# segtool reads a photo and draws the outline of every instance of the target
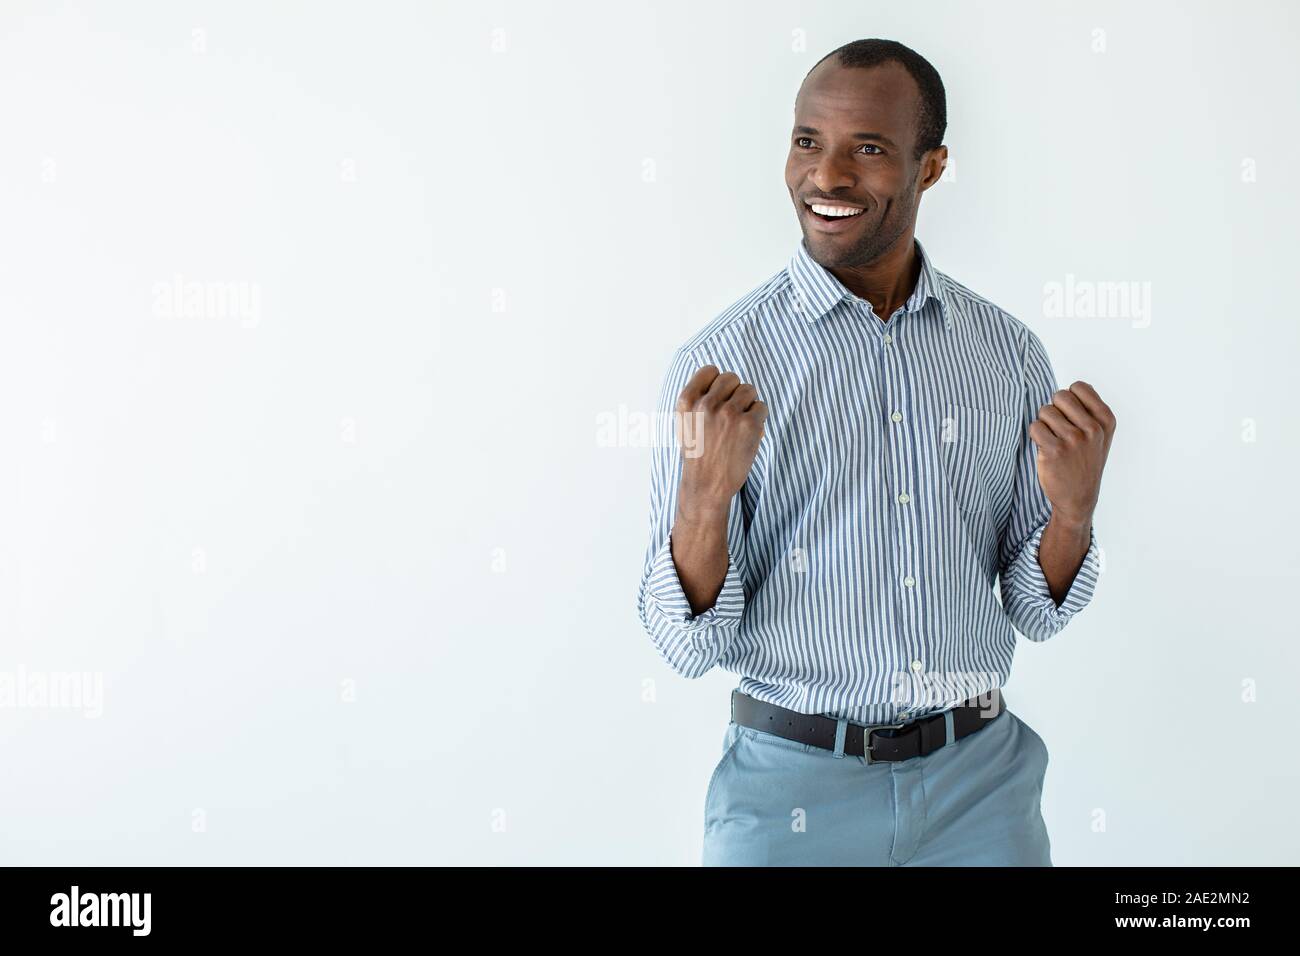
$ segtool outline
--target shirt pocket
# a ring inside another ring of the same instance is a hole
[[[1013,472],[1013,458],[1018,438],[1019,420],[1000,412],[948,401],[943,406],[939,437],[940,455],[955,501],[963,511],[978,514],[988,512],[993,504],[1008,494]]]

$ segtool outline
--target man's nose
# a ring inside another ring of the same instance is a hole
[[[811,176],[814,185],[825,195],[830,195],[838,189],[851,188],[856,184],[856,177],[850,163],[845,159],[826,153],[818,159]]]

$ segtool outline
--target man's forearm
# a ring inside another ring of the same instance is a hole
[[[1081,567],[1088,550],[1092,520],[1091,514],[1083,519],[1071,518],[1060,514],[1054,510],[1040,541],[1039,550],[1039,562],[1053,599],[1059,608]]]
[[[683,488],[679,494],[674,525],[671,534],[671,552],[681,585],[695,616],[714,606],[724,584],[729,563],[727,525],[730,502],[702,501]]]

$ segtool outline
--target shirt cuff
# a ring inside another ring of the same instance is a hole
[[[671,535],[660,546],[652,566],[648,583],[648,597],[667,621],[676,627],[690,631],[717,626],[738,626],[744,609],[743,583],[738,570],[728,553],[728,566],[722,589],[712,607],[697,615],[692,615],[692,609],[681,585],[671,550]]]
[[[1047,527],[1046,521],[1034,533],[1021,554],[1017,577],[1035,611],[1041,618],[1049,633],[1055,633],[1064,627],[1071,617],[1091,601],[1101,570],[1100,552],[1094,529],[1090,524],[1088,549],[1067,593],[1059,606],[1055,602],[1039,560],[1041,539]]]

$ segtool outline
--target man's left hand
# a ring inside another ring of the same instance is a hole
[[[1100,483],[1116,423],[1114,414],[1090,384],[1077,380],[1069,388],[1055,392],[1050,404],[1041,406],[1037,420],[1030,425],[1028,433],[1037,446],[1037,467],[1039,483],[1053,507],[1053,516],[1066,523],[1086,527],[1090,524],[1099,495]]]

